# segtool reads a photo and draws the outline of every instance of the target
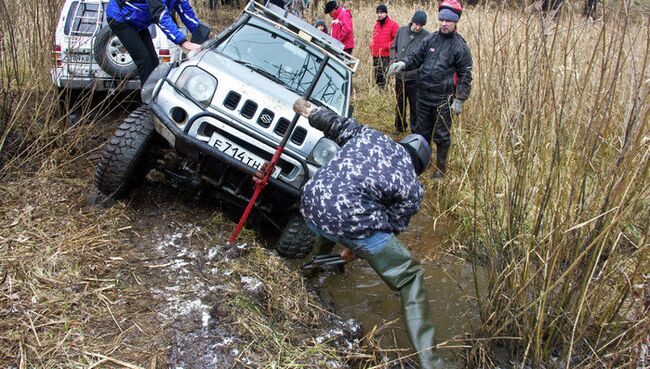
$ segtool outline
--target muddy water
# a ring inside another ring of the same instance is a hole
[[[433,311],[438,343],[457,337],[461,337],[478,324],[478,314],[476,308],[472,270],[469,264],[444,252],[452,227],[448,222],[440,221],[435,222],[430,216],[420,213],[412,219],[409,229],[399,237],[422,262],[425,268],[425,285]],[[367,262],[359,260],[346,266],[346,272],[326,276],[322,286],[322,296],[335,305],[338,314],[345,318],[355,318],[361,322],[366,332],[370,332],[375,326],[379,329],[377,335],[383,348],[410,348],[408,338],[402,326],[399,296],[390,290],[376,274]],[[452,357],[450,350],[441,350],[441,354],[446,357]]]

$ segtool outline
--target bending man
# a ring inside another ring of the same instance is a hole
[[[324,132],[325,136],[337,142],[341,147],[339,153],[319,170],[303,187],[300,208],[308,226],[319,236],[345,245],[340,257],[350,261],[358,256],[367,260],[373,268],[391,289],[400,293],[405,326],[413,348],[417,353],[422,368],[444,368],[444,363],[433,354],[435,332],[431,311],[424,287],[424,269],[395,235],[405,230],[411,218],[418,210],[424,190],[416,177],[428,167],[432,149],[421,135],[411,134],[398,143],[382,133],[360,124],[353,119],[342,117],[327,109],[317,107],[303,99],[298,99],[294,105],[294,111],[309,119],[310,125]]]

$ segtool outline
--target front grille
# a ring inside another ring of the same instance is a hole
[[[241,110],[241,115],[245,117],[246,118],[251,119],[254,115],[258,107],[258,104],[250,100],[247,100],[244,104]]]
[[[301,127],[296,127],[296,128],[292,134],[291,140],[294,144],[299,145],[301,145],[304,141],[307,135],[307,131],[305,128]]]
[[[283,136],[289,127],[290,123],[291,123],[288,119],[284,118],[280,118],[274,130],[274,132],[278,135]]]
[[[259,117],[258,118],[257,123],[261,126],[265,128],[268,128],[271,124],[273,120],[274,116],[273,112],[267,109],[263,109]]]
[[[230,91],[226,97],[223,103],[223,105],[227,108],[231,110],[234,110],[238,105],[241,99],[241,95],[238,93],[234,91]]]

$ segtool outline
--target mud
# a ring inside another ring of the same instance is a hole
[[[125,334],[125,339],[140,343],[144,333],[148,338],[147,348],[156,355],[151,367],[195,368],[257,367],[255,360],[245,349],[251,342],[240,334],[225,306],[232,285],[224,282],[233,278],[252,302],[263,307],[269,297],[263,281],[254,276],[239,275],[228,266],[230,260],[241,257],[247,253],[247,247],[231,248],[223,246],[239,213],[236,209],[190,190],[175,187],[160,174],[151,173],[143,186],[137,189],[123,202],[132,220],[125,237],[139,259],[130,261],[131,269],[116,271],[118,279],[134,288],[139,297],[137,305],[130,307],[137,330]],[[308,333],[317,344],[325,343],[341,353],[341,358],[328,360],[327,367],[357,367],[343,358],[346,352],[359,352],[360,337],[378,327],[374,337],[381,341],[382,347],[392,349],[408,348],[408,342],[399,322],[400,310],[398,297],[387,288],[364,262],[358,261],[346,267],[345,274],[325,273],[312,280],[308,288],[321,293],[323,305],[331,311],[317,327],[310,328]],[[469,269],[464,265],[431,258],[438,254],[449,226],[438,222],[434,229],[432,219],[423,214],[414,218],[410,228],[401,238],[420,257],[424,259],[428,277],[427,286],[436,316],[438,338],[443,340],[463,334],[476,317],[469,307],[473,304],[467,297],[471,292]],[[81,178],[91,177],[102,149],[102,143],[107,141],[129,110],[119,108],[93,123],[95,129],[86,144],[97,148],[84,147],[90,154],[84,157],[82,165],[74,167],[70,173]],[[98,194],[89,179],[85,200],[86,206],[102,208],[115,206],[116,202]],[[273,232],[254,220],[251,224],[262,237],[273,240]],[[294,261],[289,263],[295,271],[305,261]]]
[[[421,261],[425,269],[425,285],[434,315],[437,344],[463,337],[480,323],[476,304],[471,265],[443,251],[454,225],[446,219],[435,220],[425,213],[420,213],[413,218],[407,231],[399,237]],[[322,297],[333,305],[339,315],[359,320],[366,331],[377,330],[376,336],[384,349],[408,350],[410,345],[401,321],[401,309],[399,295],[389,289],[365,261],[359,260],[345,266],[345,273],[331,273],[321,276]],[[441,355],[452,361],[457,361],[454,353],[443,348],[439,351]]]

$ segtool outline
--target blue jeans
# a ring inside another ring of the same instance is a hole
[[[389,240],[393,237],[393,233],[377,232],[368,237],[359,239],[349,239],[329,234],[319,228],[310,221],[306,220],[307,226],[317,235],[341,244],[351,249],[358,257],[365,258],[375,255],[381,251]]]

